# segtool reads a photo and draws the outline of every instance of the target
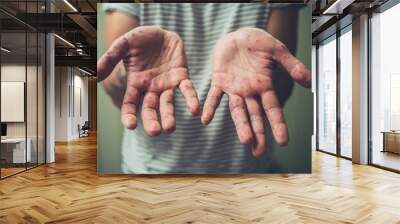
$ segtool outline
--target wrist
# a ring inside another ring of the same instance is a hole
[[[114,73],[116,74],[111,75],[103,81],[103,85],[106,90],[108,93],[112,93],[117,90],[120,89],[125,86],[126,82],[126,77],[125,73],[121,72],[121,70],[117,69],[119,70]]]
[[[113,99],[114,103],[118,105],[119,103],[115,101],[119,101],[120,96],[125,92],[126,84],[126,77],[125,68],[124,70],[122,64],[118,64],[114,70],[109,77],[108,77],[102,82],[105,90],[107,94],[111,96]]]

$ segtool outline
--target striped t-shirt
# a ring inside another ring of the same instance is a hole
[[[175,100],[176,130],[171,134],[164,133],[156,137],[151,137],[146,134],[138,115],[138,127],[134,130],[124,130],[122,149],[122,169],[124,173],[146,174],[151,173],[267,173],[274,163],[272,155],[273,146],[270,128],[266,128],[268,147],[267,152],[261,159],[255,159],[252,154],[251,145],[244,145],[240,144],[229,110],[227,94],[223,97],[212,122],[207,127],[200,122],[200,116],[194,118],[186,109],[186,102],[181,94],[177,89]],[[219,4],[215,3],[179,3],[158,4],[154,3],[111,3],[102,5],[105,11],[121,11],[137,17],[141,25],[157,25],[165,29],[178,33],[184,42],[190,78],[198,94],[201,104],[205,101],[211,82],[211,59],[212,49],[219,37],[227,33],[242,27],[249,27],[266,28],[271,5],[262,3]]]

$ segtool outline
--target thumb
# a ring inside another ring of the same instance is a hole
[[[110,48],[101,56],[97,62],[97,70],[98,82],[100,82],[107,78],[113,70],[115,66],[119,63],[119,61],[123,59],[129,49],[129,45],[127,37],[124,35],[114,41]]]
[[[284,68],[296,82],[297,82],[308,89],[311,85],[311,74],[310,72],[303,63],[290,53],[286,46],[282,43],[278,43],[275,47],[274,55],[273,55],[275,60],[284,67]]]

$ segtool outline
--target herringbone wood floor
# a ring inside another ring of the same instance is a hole
[[[313,152],[313,175],[256,175],[216,176],[100,176],[96,175],[96,138],[90,137],[80,141],[57,145],[56,163],[40,167],[7,179],[0,181],[0,223],[178,223],[387,223],[400,223],[400,175],[368,166],[351,165],[351,162],[318,152]]]

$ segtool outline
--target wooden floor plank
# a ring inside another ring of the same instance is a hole
[[[56,145],[56,163],[42,166],[0,181],[0,223],[400,223],[400,175],[369,166],[356,165],[347,160],[340,159],[320,152],[313,152],[313,175],[266,175],[198,176],[194,175],[174,176],[135,176],[115,175],[98,176],[96,172],[96,137],[92,136],[78,141]]]

